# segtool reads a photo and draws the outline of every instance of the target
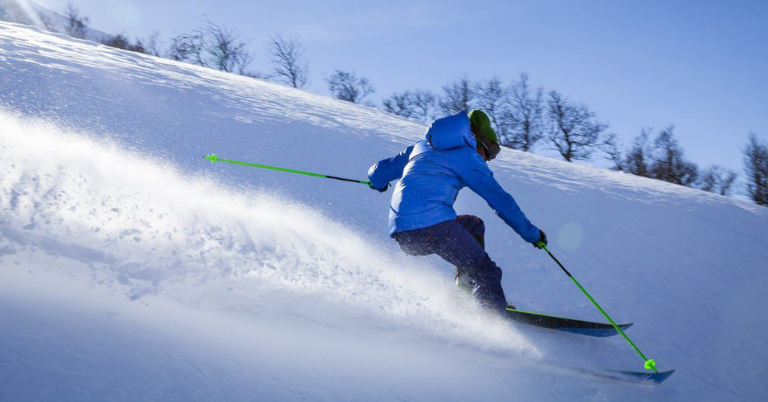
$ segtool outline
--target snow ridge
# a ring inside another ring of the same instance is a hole
[[[449,283],[427,267],[402,269],[404,259],[391,257],[370,246],[356,234],[305,205],[253,191],[236,191],[203,178],[184,178],[169,165],[159,164],[105,141],[101,144],[73,133],[63,133],[50,124],[34,123],[0,112],[0,148],[5,156],[0,174],[0,204],[3,240],[0,256],[35,249],[89,266],[87,272],[70,270],[69,275],[86,277],[113,292],[137,301],[149,295],[166,295],[190,304],[211,303],[211,294],[236,284],[242,306],[225,297],[215,302],[230,303],[229,308],[249,308],[266,298],[270,288],[322,297],[332,302],[353,305],[384,319],[401,319],[439,336],[454,332],[463,341],[474,339],[500,349],[524,351],[525,347],[508,342],[515,335],[502,325],[494,331],[478,331],[466,322],[474,310],[471,305],[448,310],[440,307],[457,301]],[[254,300],[246,300],[251,289],[260,295]]]

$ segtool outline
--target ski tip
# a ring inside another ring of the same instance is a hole
[[[204,159],[208,160],[212,163],[214,163],[217,159],[217,158],[216,154],[209,154],[211,155],[204,156]]]

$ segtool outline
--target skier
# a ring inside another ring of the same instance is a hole
[[[547,235],[528,220],[515,201],[496,181],[486,162],[495,158],[500,150],[496,133],[492,128],[488,117],[481,109],[468,112],[464,111],[435,120],[428,129],[425,139],[409,147],[394,157],[379,161],[369,169],[368,176],[373,189],[383,192],[387,190],[391,181],[400,179],[396,184],[391,201],[389,217],[389,232],[406,254],[417,256],[436,254],[456,267],[457,285],[471,286],[473,296],[483,307],[502,312],[508,306],[501,284],[502,272],[484,250],[484,223],[479,217],[468,215],[457,216],[453,206],[459,191],[466,186],[482,197],[500,218],[527,242],[539,248],[538,243],[547,244]]]

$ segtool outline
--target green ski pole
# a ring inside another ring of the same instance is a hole
[[[351,179],[334,176],[315,173],[296,170],[277,167],[271,166],[238,161],[230,160],[217,157],[218,156],[214,154],[203,157],[213,163],[217,161],[254,167],[267,169],[291,173],[338,180],[363,184],[370,186],[371,182]]]
[[[658,373],[655,360],[648,359],[630,339],[618,325],[614,321],[570,273],[548,249],[543,242],[538,242],[535,244],[546,251],[549,255],[578,287],[621,335],[640,356],[644,361],[644,368]]]

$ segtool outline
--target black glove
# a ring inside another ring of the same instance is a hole
[[[548,243],[546,234],[543,230],[539,229],[540,233],[540,237],[537,241],[533,243],[533,246],[538,249],[542,249],[542,248],[547,246]]]
[[[370,188],[380,192],[381,193],[385,192],[389,187],[390,185],[388,182],[387,184],[384,188],[380,189],[375,188],[372,184],[369,184],[369,186]]]

